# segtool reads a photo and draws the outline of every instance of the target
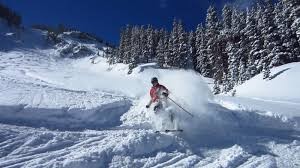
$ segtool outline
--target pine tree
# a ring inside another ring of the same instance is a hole
[[[227,52],[229,57],[228,60],[228,67],[227,80],[228,80],[226,88],[228,88],[224,91],[228,91],[230,90],[238,83],[239,79],[239,71],[240,57],[238,54],[238,44],[233,42],[230,42],[227,44],[226,51]]]
[[[188,68],[188,47],[187,42],[188,44],[188,39],[187,34],[184,29],[181,21],[179,21],[177,26],[178,36],[178,45],[179,47],[176,53],[175,58],[176,64],[177,64],[179,68]]]
[[[286,52],[290,52],[291,53],[289,58],[288,59],[287,63],[289,62],[293,62],[297,61],[297,56],[299,56],[300,54],[300,44],[297,38],[297,36],[296,29],[293,30],[293,23],[297,20],[298,20],[300,13],[299,4],[299,0],[281,0],[283,7],[282,15],[283,19],[283,23],[281,25],[282,27],[280,28],[281,32],[281,38],[283,42],[282,46],[286,49]]]
[[[226,52],[227,44],[228,42],[232,40],[233,35],[232,28],[232,21],[233,9],[230,5],[226,4],[225,4],[222,10],[222,28],[221,32],[218,37],[218,41],[219,55],[219,65],[221,70],[217,73],[219,73],[219,84],[220,82],[223,86],[222,91],[223,91],[227,92],[230,87],[230,82],[228,78],[228,53]],[[222,75],[222,80],[221,78]]]
[[[119,59],[118,54],[118,48],[113,48],[109,47],[105,49],[105,57],[106,57],[109,64],[111,65],[117,63],[118,57]]]
[[[262,54],[263,54],[263,62],[267,65],[265,66],[272,67],[275,66],[271,64],[271,61],[275,59],[277,54],[278,48],[277,46],[279,45],[279,37],[276,31],[276,28],[274,20],[275,15],[274,14],[274,9],[271,0],[267,0],[266,2],[266,6],[265,6],[262,18],[262,37],[264,41],[263,47],[264,47]],[[276,62],[274,61],[273,61],[274,63]]]
[[[270,68],[265,62],[263,65],[263,79],[269,79],[270,77]]]
[[[165,49],[164,44],[164,40],[162,37],[159,41],[158,45],[156,49],[157,53],[156,55],[157,59],[157,64],[158,62],[159,67],[163,67],[164,65],[165,60],[164,59],[164,47]]]
[[[176,60],[176,57],[178,57],[179,39],[177,38],[179,37],[178,32],[178,24],[176,20],[177,19],[174,19],[173,24],[173,28],[170,34],[168,45],[169,54],[167,55],[166,64],[169,67],[178,67],[178,58]]]
[[[263,46],[264,42],[262,36],[263,23],[262,21],[263,9],[258,3],[255,13],[256,13],[255,17],[256,23],[257,21],[256,28],[255,39],[254,43],[253,43],[250,51],[250,55],[252,55],[255,60],[254,64],[255,64],[257,71],[257,73],[260,73],[262,71],[263,67],[263,62],[264,50]]]
[[[124,33],[124,50],[123,63],[128,64],[130,63],[131,57],[132,40],[132,27],[129,25],[127,25]]]
[[[195,38],[195,34],[192,30],[189,34],[188,39],[188,64],[187,64],[188,66],[187,67],[191,69],[195,69],[197,63],[196,56]]]
[[[219,94],[221,90],[220,87],[220,85],[219,80],[214,79],[213,93],[215,94]]]
[[[202,68],[202,64],[201,60],[202,56],[202,50],[206,47],[201,48],[203,38],[204,34],[204,29],[202,25],[200,24],[198,24],[196,29],[195,36],[195,46],[196,50],[195,54],[196,58],[195,70],[201,73]]]
[[[156,56],[157,62],[160,67],[164,67],[165,65],[164,66],[165,62],[165,50],[167,50],[166,41],[165,43],[167,36],[166,38],[165,32],[162,28],[161,33],[162,31],[158,44],[156,48]]]
[[[139,44],[140,44],[140,43],[139,39],[140,41],[139,35],[140,37],[139,31],[140,31],[138,27],[136,27],[136,26],[132,28],[131,41],[131,52],[130,50],[131,55],[129,61],[129,73],[128,71],[129,75],[132,71],[132,69],[136,67],[140,62],[140,58],[141,52],[142,54],[141,48]]]
[[[247,9],[246,26],[244,30],[244,33],[248,40],[249,47],[248,60],[247,62],[248,66],[246,71],[246,79],[249,79],[258,73],[257,64],[257,60],[255,52],[256,52],[255,47],[256,49],[255,45],[259,38],[259,36],[257,28],[257,22],[255,18],[255,9],[253,8],[251,9]]]
[[[150,62],[152,62],[155,56],[155,52],[154,37],[154,31],[153,29],[149,24],[148,27],[146,31],[147,40],[147,44],[146,47],[147,45],[146,49],[147,48],[146,52],[145,59],[147,63]]]
[[[222,84],[223,86],[221,91],[225,93],[226,93],[232,89],[231,85],[230,87],[230,82],[228,78],[229,74],[228,76],[229,72],[225,73],[224,71],[223,75]]]
[[[240,55],[239,72],[239,83],[237,84],[241,84],[248,79],[247,76],[248,59],[249,55],[248,57],[250,51],[249,50],[251,47],[249,43],[249,41],[246,35],[245,36],[246,20],[246,14],[244,11],[240,11],[239,13],[238,11],[238,22],[239,26],[238,26],[240,30],[239,31],[239,46],[238,53],[236,54]]]
[[[295,55],[298,55],[298,59],[296,59],[295,57],[295,61],[300,61],[300,56],[297,54],[300,54],[300,4],[299,0],[297,4],[297,2],[294,2],[294,8],[291,15],[292,15],[292,16],[294,20],[292,25],[291,28],[294,33],[296,33],[296,34],[298,38],[298,44],[295,46],[297,47],[294,52]],[[291,58],[293,59],[293,57]],[[293,61],[294,61],[294,60],[291,60]]]
[[[272,20],[275,26],[273,33],[273,37],[275,37],[274,44],[275,44],[274,47],[269,56],[271,58],[270,67],[282,65],[289,62],[289,58],[291,58],[291,51],[285,47],[284,46],[283,42],[285,37],[281,36],[284,34],[285,34],[285,26],[283,13],[283,6],[281,2],[279,2],[275,5],[274,12],[274,19]]]
[[[298,44],[300,47],[300,16],[299,18],[295,20],[292,26],[293,31],[295,31],[298,38]],[[295,61],[300,61],[300,56],[297,57],[299,58]],[[299,48],[298,50],[300,50]]]
[[[156,54],[156,49],[158,45],[158,43],[161,37],[163,37],[164,30],[163,29],[157,30],[159,29],[154,29],[154,36],[153,40],[154,38],[153,42],[154,54],[154,62],[155,60],[156,62],[155,57],[157,53]]]
[[[232,27],[230,31],[231,33],[231,37],[229,37],[227,45],[225,51],[228,55],[228,61],[227,59],[228,67],[228,71],[227,76],[222,78],[224,79],[224,78],[228,81],[224,83],[227,85],[225,86],[224,91],[228,91],[234,87],[236,85],[242,83],[245,79],[246,70],[247,64],[247,60],[249,51],[247,51],[248,47],[247,45],[248,43],[244,30],[246,26],[246,21],[244,12],[242,12],[236,9],[233,9],[232,12],[231,19],[232,17],[231,23]]]
[[[163,51],[164,58],[164,62],[163,67],[168,67],[168,62],[170,62],[168,59],[172,58],[170,57],[169,42],[169,35],[167,31],[165,31],[164,34],[164,53]]]
[[[226,32],[230,31],[232,26],[232,8],[227,4],[225,4],[222,10],[223,26],[223,30]]]
[[[141,25],[139,33],[140,34],[139,37],[140,45],[139,43],[141,52],[140,58],[141,62],[146,63],[147,63],[148,60],[146,59],[148,58],[147,55],[147,36],[146,31],[143,25],[142,27]]]
[[[197,63],[196,70],[201,74],[206,77],[208,77],[211,73],[211,66],[210,61],[207,54],[207,42],[205,30],[202,26],[203,25],[198,25],[196,32],[196,55]]]
[[[120,35],[120,43],[118,49],[118,56],[115,61],[117,63],[123,62],[125,50],[125,44],[126,46],[125,41],[125,37],[126,39],[125,35],[125,31],[126,30],[122,29]]]
[[[217,39],[219,32],[219,21],[217,16],[217,12],[215,8],[211,6],[208,9],[207,13],[206,22],[206,38],[208,39],[207,44],[206,53],[209,59],[210,63],[212,67],[211,71],[208,73],[208,77],[213,77],[220,79],[219,72],[218,74],[219,68],[217,64],[217,63],[219,59],[216,57],[218,57],[217,48],[218,48],[217,43]]]
[[[221,90],[219,86],[222,82],[223,78],[223,73],[225,69],[224,62],[224,60],[222,50],[222,42],[219,35],[220,35],[221,25],[218,19],[216,10],[214,7],[210,6],[207,13],[206,22],[206,36],[208,40],[207,45],[207,53],[209,60],[210,58],[210,63],[212,66],[212,74],[209,76],[214,78],[215,82],[214,92],[217,93]]]

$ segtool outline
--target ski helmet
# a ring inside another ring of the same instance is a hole
[[[158,81],[157,77],[153,77],[151,80],[152,85],[154,83],[158,83]]]

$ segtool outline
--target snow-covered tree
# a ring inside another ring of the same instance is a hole
[[[157,62],[160,67],[163,67],[165,62],[164,55],[164,50],[165,48],[164,43],[164,39],[162,38],[161,37],[158,43],[158,45],[156,49],[157,55],[156,54],[157,59]]]
[[[175,18],[173,22],[173,28],[170,34],[168,45],[169,54],[167,55],[166,64],[169,67],[178,67],[180,59],[179,54],[179,38],[178,27],[178,23]]]
[[[220,24],[217,16],[217,12],[215,8],[216,7],[210,6],[208,9],[206,19],[206,38],[208,39],[207,44],[206,53],[210,61],[211,67],[212,67],[211,72],[207,73],[208,77],[212,77],[215,75],[216,78],[219,78],[219,75],[217,73],[219,70],[219,68],[217,64],[217,60],[219,60],[217,57],[219,56],[217,52],[218,50],[217,40],[219,33]]]
[[[119,54],[118,49],[119,48],[113,48],[109,47],[105,49],[105,55],[108,60],[108,63],[111,65],[117,63],[117,61],[119,57],[118,52]]]
[[[255,60],[254,63],[256,67],[257,71],[257,73],[261,72],[263,68],[263,53],[264,51],[263,46],[264,42],[263,44],[262,32],[261,31],[263,27],[262,21],[263,9],[260,5],[257,5],[255,12],[256,28],[255,35],[253,36],[254,38],[254,42],[253,42],[251,47],[250,52],[251,57]]]
[[[152,27],[153,26],[148,25],[148,27],[146,31],[147,42],[146,47],[147,45],[146,49],[146,53],[145,55],[146,59],[145,57],[146,62],[150,62],[154,59],[155,53],[154,38],[154,31]]]
[[[166,52],[168,49],[167,45],[168,39],[168,35],[166,31],[162,29],[161,32],[161,36],[159,40],[158,44],[156,48],[156,56],[157,62],[160,67],[164,67],[165,65]]]
[[[140,56],[142,52],[141,48],[139,44],[140,44],[140,33],[139,35],[140,30],[137,26],[133,27],[131,37],[131,45],[132,45],[130,53],[131,53],[131,56],[129,62],[129,72],[127,73],[131,73],[131,70],[137,66],[141,61],[140,60]]]
[[[297,31],[296,27],[293,26],[293,23],[298,20],[300,22],[299,20],[300,10],[299,0],[281,0],[283,10],[281,13],[283,19],[280,26],[281,33],[281,38],[283,42],[282,46],[285,48],[286,52],[290,53],[292,54],[289,54],[288,62],[292,62],[297,61],[297,56],[300,55],[300,44],[297,38]]]
[[[222,10],[223,28],[223,30],[227,32],[228,31],[231,29],[232,25],[232,7],[230,5],[226,4],[225,4]]]
[[[189,53],[188,44],[188,38],[187,34],[184,29],[183,25],[181,21],[179,21],[177,25],[178,37],[178,45],[179,47],[176,53],[175,58],[176,64],[177,64],[179,68],[188,68],[188,61],[189,56],[188,51]]]
[[[197,27],[196,34],[196,53],[197,61],[196,70],[202,74],[202,75],[206,77],[210,75],[211,73],[211,66],[210,61],[207,54],[206,55],[207,42],[205,34],[205,30],[202,25],[198,25]]]
[[[270,77],[270,67],[265,63],[263,63],[263,79],[269,79]]]
[[[147,48],[147,36],[146,31],[144,27],[145,26],[141,26],[140,28],[139,35],[139,42],[141,53],[140,58],[141,62],[146,63],[148,61]]]
[[[258,32],[257,27],[257,23],[255,17],[255,9],[253,8],[249,9],[247,9],[246,22],[246,26],[244,29],[244,35],[246,36],[248,43],[249,48],[247,64],[248,64],[246,72],[246,79],[249,79],[258,73],[257,64],[256,66],[257,60],[254,50],[256,42],[260,38]]]
[[[125,29],[124,36],[124,48],[123,63],[128,64],[130,63],[131,57],[131,52],[132,50],[131,51],[132,42],[131,44],[132,40],[132,27],[128,25],[127,25]]]
[[[229,57],[228,58],[228,70],[227,77],[228,83],[227,81],[227,86],[226,86],[228,90],[225,91],[228,91],[233,88],[233,86],[237,84],[238,83],[239,71],[240,56],[238,54],[238,44],[233,42],[230,42],[227,44],[226,51],[227,52]]]
[[[197,65],[196,54],[195,39],[195,34],[192,30],[189,34],[188,39],[188,44],[187,42],[188,48],[188,59],[187,57],[188,62],[187,67],[190,69],[195,69],[196,63]]]
[[[126,30],[122,29],[120,35],[120,43],[118,49],[118,56],[116,60],[115,59],[116,63],[118,63],[123,62],[125,50],[125,44],[126,46],[125,41],[125,37],[126,39],[125,35],[125,31]],[[112,62],[114,62],[113,60]]]
[[[264,8],[262,18],[262,30],[263,46],[264,48],[262,54],[263,57],[262,60],[266,65],[267,66],[273,67],[273,65],[271,65],[271,61],[275,58],[278,50],[279,49],[275,47],[279,45],[279,36],[278,36],[275,24],[274,19],[275,16],[273,11],[274,11],[273,5],[271,1],[272,0],[268,0],[266,1],[266,5]]]

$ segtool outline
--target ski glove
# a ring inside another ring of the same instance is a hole
[[[163,96],[168,97],[168,93],[164,92],[162,94]]]
[[[149,108],[151,106],[147,105],[146,104],[146,108]]]

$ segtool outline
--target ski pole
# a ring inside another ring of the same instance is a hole
[[[172,99],[170,97],[166,97],[170,100],[184,111],[190,115],[190,116],[194,117],[194,115],[193,114],[189,112],[177,103]]]

